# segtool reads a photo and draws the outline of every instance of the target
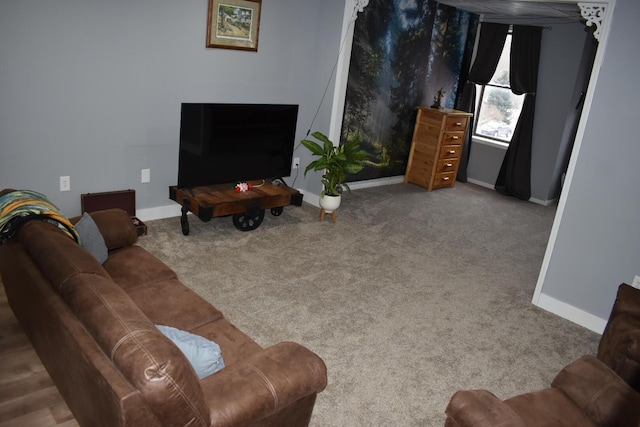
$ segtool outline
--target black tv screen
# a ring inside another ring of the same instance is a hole
[[[205,103],[182,103],[181,114],[178,187],[182,188],[256,180],[280,178],[290,176],[298,112],[298,105],[268,104],[227,104]]]

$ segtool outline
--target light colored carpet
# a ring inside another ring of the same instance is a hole
[[[304,345],[320,355],[328,366],[328,388],[318,395],[311,426],[443,426],[445,405],[456,390],[485,388],[502,398],[547,387],[557,372],[565,365],[584,354],[596,352],[599,335],[535,307],[530,303],[556,209],[504,197],[490,190],[470,184],[457,183],[454,188],[427,192],[418,186],[401,184],[358,190],[344,196],[336,224],[318,221],[319,210],[309,205],[286,207],[282,217],[273,217],[268,211],[259,229],[240,233],[229,218],[215,218],[205,223],[190,215],[191,234],[183,237],[178,217],[148,222],[149,233],[138,242],[172,267],[187,285],[220,309],[230,321],[265,347],[287,339]]]

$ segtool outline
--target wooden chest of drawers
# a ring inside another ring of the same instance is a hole
[[[430,191],[435,188],[451,187],[455,185],[465,135],[471,114],[466,112],[448,109],[438,109],[419,107],[414,132],[405,178],[405,183],[413,183],[425,187]]]

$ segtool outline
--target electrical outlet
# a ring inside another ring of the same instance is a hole
[[[632,285],[634,287],[638,289],[640,289],[640,276],[636,275],[634,278]]]
[[[298,169],[300,164],[300,158],[296,157],[293,159],[293,163],[292,168],[294,169]]]
[[[70,176],[60,176],[60,191],[62,192],[66,192],[70,191]]]
[[[150,169],[142,169],[141,172],[141,183],[149,183],[150,181]]]

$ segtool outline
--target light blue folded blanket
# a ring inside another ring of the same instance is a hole
[[[167,337],[174,342],[185,355],[194,368],[200,379],[204,378],[224,368],[224,362],[220,348],[218,344],[203,337],[172,327],[160,325],[156,325],[159,330]]]

